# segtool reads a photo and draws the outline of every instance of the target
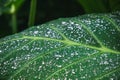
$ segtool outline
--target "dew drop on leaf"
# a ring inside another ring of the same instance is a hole
[[[4,38],[0,39],[0,80],[8,79],[15,80],[39,80],[92,80],[99,79],[114,80],[118,80],[120,75],[120,28],[119,30],[120,22],[120,17],[117,15],[120,15],[120,11],[115,13],[101,14],[88,14],[81,16],[70,18],[61,18],[44,24],[32,27],[24,31]]]

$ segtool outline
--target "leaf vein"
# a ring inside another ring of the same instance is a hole
[[[82,25],[83,28],[92,36],[93,36],[94,39],[99,43],[102,48],[103,46],[103,44],[102,43],[94,33],[88,28],[87,27],[86,25],[79,20],[79,21],[76,22],[81,25]]]
[[[101,16],[108,21],[120,32],[120,29],[113,19],[108,17],[109,16]]]
[[[118,71],[120,71],[120,66],[118,67],[117,68],[104,73],[96,78],[95,79],[95,80],[99,80],[105,77]]]
[[[67,47],[67,45],[65,46],[63,46],[53,50],[47,52],[43,52],[46,54],[39,55],[31,60],[28,61],[30,62],[25,63],[22,67],[15,72],[15,74],[13,74],[10,78],[10,80],[11,80],[18,74],[22,71],[27,67],[28,67],[30,63],[34,62],[34,61],[44,57],[49,54],[53,54],[51,53],[62,49],[63,49]]]
[[[21,38],[20,39],[26,39],[39,40],[46,40],[60,42],[68,45],[72,45],[81,46],[93,49],[98,50],[104,52],[108,52],[118,54],[120,54],[120,52],[118,51],[112,50],[106,47],[101,47],[101,48],[89,45],[78,43],[73,41],[67,40],[60,40],[53,38],[42,37],[28,36],[24,36]],[[8,41],[19,40],[19,37],[18,39],[17,39],[10,40]]]
[[[48,77],[46,80],[48,80],[53,76],[58,73],[74,65],[78,63],[92,58],[99,54],[100,56],[100,53],[93,53],[93,54],[87,57],[80,59],[79,59],[75,61],[73,61],[73,63],[68,64],[70,65],[65,66],[62,68],[56,71],[49,76]]]
[[[53,26],[51,27],[49,27],[59,33],[65,40],[69,40],[67,37],[56,28]]]
[[[31,40],[33,41],[30,41],[27,43],[19,47],[18,48],[11,51],[5,56],[1,59],[1,63],[2,62],[11,55],[12,55],[13,52],[15,52],[20,49],[24,46],[29,44],[33,42],[35,40]]]

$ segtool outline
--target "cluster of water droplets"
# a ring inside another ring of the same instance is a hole
[[[51,26],[56,27],[52,24],[46,24],[48,25],[44,24],[40,26],[35,26],[36,28],[33,27],[29,29],[24,32],[22,32],[23,37],[24,36],[28,36],[29,38],[29,36],[36,37],[48,38],[61,39],[63,38],[56,32],[56,31],[51,28]]]
[[[111,79],[116,79],[115,75],[116,76],[119,72],[115,71],[119,68],[120,60],[120,55],[116,54],[113,54],[109,52],[104,53],[104,52],[98,50],[100,46],[99,40],[105,47],[106,47],[117,50],[120,45],[111,42],[116,41],[117,41],[118,44],[120,40],[115,36],[113,36],[119,33],[112,23],[101,15],[97,16],[93,15],[87,15],[78,18],[74,18],[63,20],[65,19],[59,19],[58,22],[54,21],[40,26],[34,27],[31,28],[13,36],[12,37],[8,37],[4,39],[1,39],[1,43],[2,41],[6,41],[0,44],[0,52],[1,58],[0,69],[1,71],[0,76],[5,77],[10,78],[14,80],[18,79],[22,80],[29,79],[40,79],[47,80],[45,79],[57,80],[61,80],[61,78],[64,80],[78,80],[83,79],[81,80],[91,79],[94,77],[99,78],[105,74],[111,75],[110,77],[106,76],[104,77]],[[75,42],[77,45],[70,43],[69,41]],[[68,43],[64,41],[67,39]]]
[[[61,26],[62,27],[57,29],[60,29],[63,34],[70,40],[80,43],[85,44],[97,46],[99,46],[99,45],[95,39],[94,39],[92,35],[89,34],[89,31],[88,33],[84,27],[82,27],[84,26],[78,23],[80,22],[75,19],[77,18],[72,18],[74,19],[69,19],[69,21],[65,22],[66,21],[62,21]]]

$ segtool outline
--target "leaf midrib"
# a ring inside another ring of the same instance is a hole
[[[120,52],[118,51],[113,50],[106,47],[102,45],[102,44],[99,40],[94,34],[95,33],[90,32],[89,28],[88,30],[87,27],[85,25],[80,22],[80,25],[81,23],[84,28],[84,30],[85,28],[87,32],[91,34],[89,35],[92,35],[94,38],[101,46],[100,48],[97,47],[84,44],[75,42],[70,40],[65,37],[67,36],[65,36],[55,28],[51,28],[53,29],[59,33],[65,40],[60,40],[52,38],[42,37],[28,36],[23,36],[22,38],[18,38],[6,41],[4,42],[7,42],[15,40],[26,39],[30,39],[35,41],[36,40],[46,40],[51,41],[60,42],[70,46],[81,46],[93,49],[98,50],[102,52],[108,52],[118,54],[120,54]],[[111,23],[116,27],[112,21]],[[3,42],[0,43],[1,45]],[[119,32],[119,27],[118,30]]]
[[[110,53],[116,53],[116,54],[120,54],[120,52],[115,51],[104,47],[103,48],[99,48],[94,46],[85,45],[85,44],[78,43],[67,39],[67,40],[58,40],[58,39],[53,39],[53,38],[45,38],[45,37],[23,36],[22,38],[19,39],[29,39],[32,40],[32,42],[37,40],[48,40],[48,41],[55,41],[55,42],[60,42],[65,44],[69,46],[83,46],[83,47],[87,47],[87,48],[95,49],[101,51],[101,52],[110,52]],[[13,40],[18,40],[18,39],[13,39]],[[22,67],[20,71],[22,70]],[[29,63],[30,63],[31,61]],[[12,40],[11,41],[12,41]],[[31,42],[31,41],[30,41]],[[25,65],[26,65],[26,64]],[[18,73],[19,73],[19,72]],[[16,74],[15,75],[16,75]]]
[[[99,47],[101,48],[97,47],[88,45],[76,42],[72,41],[67,39],[68,40],[59,40],[54,38],[42,37],[28,36],[23,36],[22,38],[12,39],[11,40],[0,43],[0,44],[10,42],[16,40],[28,39],[35,40],[44,40],[48,41],[46,40],[51,41],[59,42],[69,45],[81,46],[93,49],[98,50],[104,52],[108,52],[118,54],[120,54],[120,52],[118,51],[113,50],[106,47]]]
[[[113,50],[106,47],[99,47],[101,48],[97,47],[88,45],[76,42],[69,40],[60,40],[51,38],[37,37],[27,36],[22,37],[28,39],[41,40],[46,40],[51,41],[60,42],[68,45],[77,46],[81,46],[93,49],[98,50],[102,52],[108,52],[118,54],[120,54],[120,52],[118,51]]]
[[[81,46],[89,48],[98,50],[102,52],[108,52],[115,53],[119,54],[120,53],[107,48],[100,48],[93,46],[91,46],[79,43],[73,41],[66,39],[68,40],[60,40],[52,38],[39,37],[31,36],[24,36],[21,38],[19,39],[28,39],[33,40],[29,42],[32,42],[38,40],[47,40],[45,41],[49,40],[48,41],[60,42],[65,44],[69,46]],[[25,68],[21,68],[20,71],[23,69]],[[15,40],[19,40],[17,39],[12,39]],[[30,64],[31,62],[32,61],[29,62]],[[26,63],[25,66],[27,65]],[[16,75],[15,73],[14,76]],[[31,60],[33,61],[35,60]],[[11,39],[11,41],[12,41],[12,40]],[[36,58],[35,59],[36,61]],[[74,64],[75,64],[75,63],[74,62]],[[19,71],[18,72],[19,74]]]

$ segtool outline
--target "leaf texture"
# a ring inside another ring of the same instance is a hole
[[[105,14],[89,14],[81,16],[70,18],[61,18],[38,26],[32,27],[20,33],[16,34],[0,39],[0,80],[116,80],[120,79],[120,12],[113,12],[115,13]]]

